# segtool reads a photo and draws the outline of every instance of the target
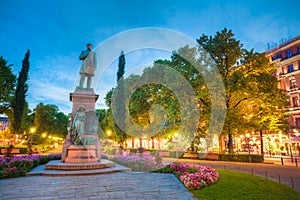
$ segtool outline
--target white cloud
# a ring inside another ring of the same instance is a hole
[[[74,84],[80,65],[80,61],[78,60],[78,56],[73,55],[65,56],[59,55],[55,57],[48,57],[41,61],[34,62],[30,71],[29,89],[28,94],[27,100],[31,109],[35,108],[36,105],[41,102],[47,104],[53,104],[58,106],[60,110],[66,113],[71,112],[69,97],[69,93],[73,92]]]

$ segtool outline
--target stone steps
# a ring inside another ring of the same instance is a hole
[[[131,172],[131,169],[126,167],[107,160],[103,159],[102,158],[101,163],[64,163],[60,161],[54,161],[56,162],[51,161],[45,165],[41,165],[31,170],[26,176],[73,176],[90,175],[105,174],[109,174],[119,172]]]

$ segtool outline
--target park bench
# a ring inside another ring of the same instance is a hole
[[[199,158],[199,154],[193,153],[184,153],[182,157],[184,158],[188,158],[197,159]]]
[[[12,149],[11,152],[11,154],[19,154],[20,152],[20,150],[18,149]],[[7,149],[1,149],[1,154],[5,154],[7,151]]]
[[[219,155],[217,154],[208,154],[203,157],[205,160],[219,160]]]
[[[143,154],[143,156],[150,155],[150,151],[145,151],[141,154]]]
[[[170,157],[170,152],[159,152],[159,156],[164,157]]]

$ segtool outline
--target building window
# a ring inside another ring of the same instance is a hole
[[[279,58],[282,58],[281,54],[278,54],[272,57],[272,61],[273,61]]]
[[[293,78],[293,80],[290,80],[290,89],[297,88],[296,82]]]
[[[286,53],[286,58],[291,58],[292,56],[292,50],[287,50]]]
[[[288,65],[288,73],[293,72],[294,72],[294,69],[293,64],[289,64],[291,65]]]
[[[298,98],[296,97],[292,97],[293,107],[298,107],[299,106],[298,103]],[[299,117],[299,119],[300,119],[300,118]]]
[[[300,118],[296,118],[296,126],[299,130],[300,126]]]

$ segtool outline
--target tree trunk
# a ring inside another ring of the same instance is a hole
[[[152,149],[156,148],[155,147],[154,137],[151,138],[152,142]]]
[[[233,140],[232,135],[230,132],[228,135],[228,139],[227,143],[228,141],[228,146],[229,154],[233,154],[234,153],[233,150],[233,143],[232,138]]]
[[[260,131],[260,136],[261,150],[261,155],[265,156],[264,155],[264,150],[263,137],[263,133],[262,129],[258,130]]]

